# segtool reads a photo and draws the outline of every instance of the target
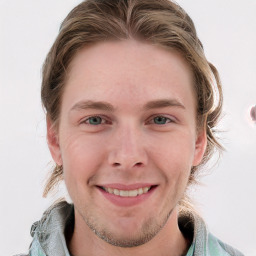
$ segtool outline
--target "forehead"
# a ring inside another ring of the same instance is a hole
[[[189,65],[179,53],[156,46],[133,40],[124,40],[126,41],[102,42],[85,48],[79,51],[71,63],[63,97],[71,104],[75,101],[84,100],[102,100],[116,101],[116,103],[126,103],[134,104],[135,102],[143,104],[150,100],[154,100],[158,98],[174,98],[187,104],[194,104],[193,76]]]

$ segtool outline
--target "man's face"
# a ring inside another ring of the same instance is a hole
[[[192,82],[192,74],[188,65],[179,54],[154,46],[131,40],[119,42],[104,42],[86,48],[79,52],[72,62],[62,99],[59,129],[53,134],[48,127],[49,146],[55,162],[63,166],[65,182],[69,193],[74,203],[76,222],[80,222],[81,226],[89,226],[98,236],[112,244],[120,246],[132,246],[142,244],[151,239],[168,221],[168,217],[176,207],[186,188],[192,166],[200,163],[205,147],[206,140],[204,132],[199,137],[196,131],[196,105]]]

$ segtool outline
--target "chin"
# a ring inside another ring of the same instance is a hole
[[[94,230],[95,234],[100,238],[106,242],[114,246],[120,247],[124,247],[129,248],[139,246],[144,244],[151,240],[158,232],[157,230],[152,230],[149,232],[148,230],[146,233],[141,231],[133,232],[129,232],[122,230],[123,231],[118,233],[115,231],[116,232],[111,232],[104,230],[97,230],[99,231]]]
[[[101,224],[99,221],[93,220],[90,218],[84,219],[90,229],[100,238],[106,242],[112,245],[119,247],[125,247],[129,248],[138,246],[142,245],[146,243],[155,237],[165,225],[167,223],[170,213],[168,215],[161,218],[161,220],[158,219],[158,223],[156,216],[152,217],[148,217],[148,219],[143,221],[139,218],[131,217],[130,218],[126,217],[120,218],[118,221],[115,216],[115,221],[110,224],[110,222],[104,221]],[[107,222],[110,225],[106,225]]]

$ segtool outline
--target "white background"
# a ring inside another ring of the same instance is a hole
[[[70,10],[81,1],[75,0],[19,0],[5,1],[1,0],[0,5],[0,203],[0,256],[11,255],[17,253],[26,252],[31,241],[30,228],[33,222],[39,219],[51,200],[42,198],[42,192],[46,174],[51,166],[51,160],[46,144],[44,114],[41,107],[40,94],[41,67],[45,57],[58,32],[59,25]],[[201,180],[203,184],[195,191],[194,196],[198,208],[208,224],[210,229],[217,237],[239,249],[246,255],[251,256],[256,255],[256,124],[250,123],[248,108],[256,103],[256,0],[233,1],[217,0],[213,1],[205,0],[181,0],[177,2],[192,16],[200,38],[204,45],[207,58],[216,65],[220,72],[224,91],[224,115],[219,128],[225,131],[221,134],[223,144],[227,150],[219,163],[210,174]]]

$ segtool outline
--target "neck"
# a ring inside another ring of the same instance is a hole
[[[180,256],[185,255],[189,247],[190,242],[184,238],[178,226],[178,210],[174,209],[167,222],[165,226],[159,232],[155,237],[148,242],[142,245],[134,247],[128,248],[119,247],[109,244],[101,239],[90,229],[76,210],[75,211],[75,218],[74,231],[70,239],[67,239],[67,244],[70,251],[71,255],[78,256],[86,256],[91,255],[104,256],[108,255],[117,256],[127,256],[132,255],[141,256],[143,255],[152,256],[157,254],[163,256]]]

